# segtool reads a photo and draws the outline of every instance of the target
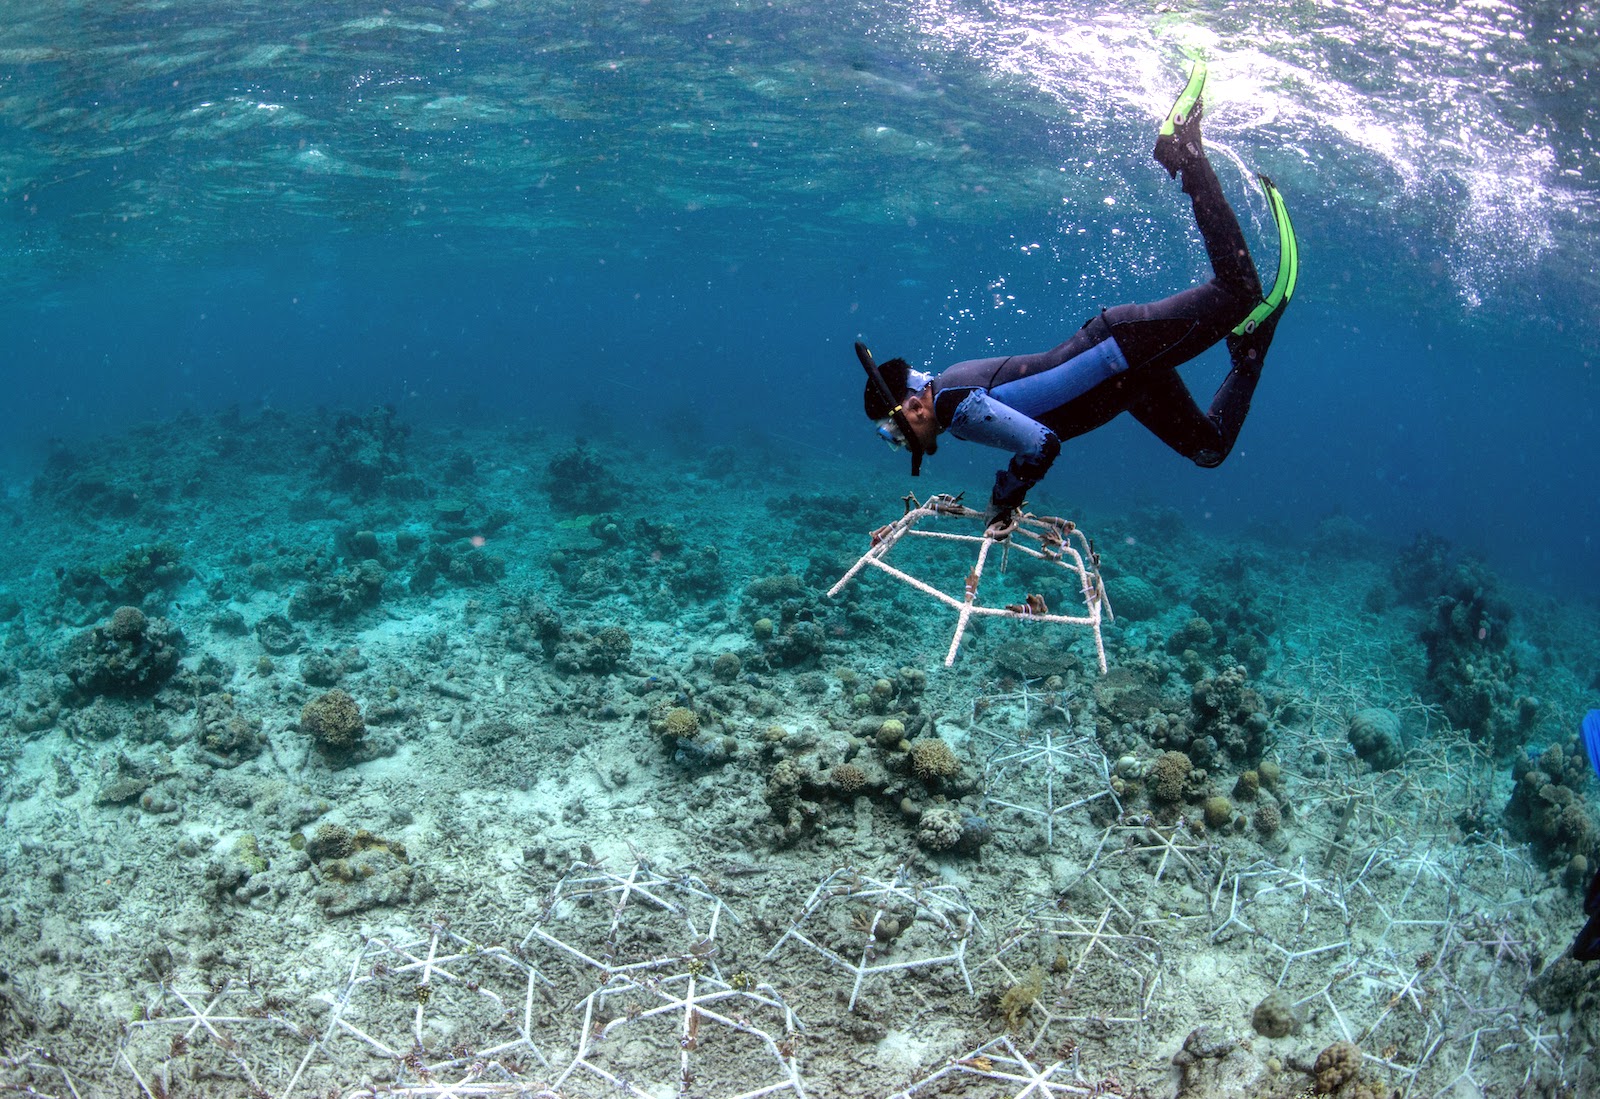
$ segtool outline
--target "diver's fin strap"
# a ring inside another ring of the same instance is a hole
[[[1298,280],[1299,264],[1297,239],[1288,211],[1280,193],[1270,178],[1262,173],[1259,178],[1267,197],[1279,234],[1280,259],[1274,285],[1267,295],[1233,331],[1235,335],[1245,335],[1253,332],[1260,323],[1282,307],[1291,299]]]
[[[1190,116],[1196,103],[1200,100],[1206,80],[1207,68],[1206,62],[1201,58],[1194,58],[1187,84],[1163,122],[1158,132],[1159,136],[1172,136],[1178,127],[1183,125]]]

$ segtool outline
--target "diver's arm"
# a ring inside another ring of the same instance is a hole
[[[992,397],[984,389],[974,389],[955,409],[948,430],[957,438],[1011,451],[1013,456],[1007,467],[997,472],[989,506],[990,521],[1021,506],[1028,492],[1045,476],[1060,450],[1060,439],[1045,426]]]

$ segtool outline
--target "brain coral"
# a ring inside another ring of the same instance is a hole
[[[1362,1063],[1362,1054],[1358,1047],[1347,1041],[1338,1041],[1325,1048],[1316,1059],[1313,1070],[1314,1081],[1313,1092],[1320,1095],[1332,1094],[1359,1074]]]
[[[963,832],[961,814],[954,809],[947,807],[933,807],[923,812],[919,822],[917,841],[920,846],[931,851],[949,850],[961,842]]]
[[[1377,707],[1370,707],[1358,711],[1350,718],[1347,736],[1357,755],[1379,771],[1392,769],[1403,763],[1404,751],[1398,717],[1389,710]]]

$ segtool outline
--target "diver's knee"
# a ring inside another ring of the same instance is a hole
[[[1226,327],[1231,329],[1244,322],[1262,300],[1261,283],[1251,272],[1251,277],[1238,277],[1231,281],[1227,287],[1231,300],[1227,310]]]

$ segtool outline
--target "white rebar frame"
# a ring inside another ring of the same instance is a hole
[[[1115,619],[1098,568],[1097,557],[1086,536],[1074,523],[1064,519],[1023,514],[1000,541],[990,536],[914,529],[928,518],[984,519],[983,513],[960,504],[954,497],[939,494],[911,507],[900,519],[872,533],[872,545],[827,593],[833,598],[863,569],[869,565],[958,611],[957,625],[943,664],[952,666],[968,624],[976,616],[1085,627],[1091,632],[1101,674],[1108,670],[1101,627],[1103,614]],[[1005,557],[1012,549],[1048,564],[1056,564],[1074,574],[1087,612],[1080,616],[986,607],[976,601],[988,555],[996,545],[1002,548],[1002,572],[1005,567]],[[976,561],[966,581],[964,597],[958,599],[882,560],[907,535],[978,545]],[[1035,542],[1040,548],[1023,544],[1019,539]]]
[[[118,1050],[118,1058],[143,1095],[151,1099],[171,1092],[173,1063],[189,1055],[202,1043],[207,1043],[240,1072],[244,1081],[262,1094],[291,1096],[306,1065],[322,1050],[323,1041],[278,1013],[252,1010],[261,1003],[254,993],[230,979],[215,988],[187,992],[171,984],[163,984],[142,1018],[128,1023]],[[286,1034],[297,1044],[310,1043],[292,1077],[281,1093],[270,1090],[247,1054],[257,1045]],[[148,1081],[129,1052],[134,1036],[147,1032],[168,1032],[183,1039],[183,1052],[176,1047],[153,1066]],[[254,1001],[249,1009],[232,1006],[242,1000]],[[169,1000],[176,1000],[184,1010],[170,1010]]]
[[[1001,944],[987,964],[995,964],[1013,984],[1021,982],[1020,973],[1005,960],[1014,951],[1026,952],[1042,941],[1060,945],[1065,968],[1051,967],[1051,1000],[1037,999],[1028,1010],[1044,1017],[1026,1051],[1035,1052],[1055,1022],[1110,1028],[1119,1026],[1132,1031],[1137,1051],[1143,1052],[1158,996],[1164,987],[1164,951],[1156,937],[1122,929],[1138,922],[1110,898],[1104,910],[1093,920],[1085,920],[1053,902],[1037,908],[1004,936]],[[1108,1003],[1106,977],[1114,973],[1138,987],[1122,989],[1129,994],[1123,1003]],[[1086,1000],[1081,997],[1080,978],[1095,985]],[[1066,956],[1068,950],[1076,952],[1075,962]]]
[[[407,1070],[417,1081],[399,1080],[395,1084],[413,1089],[402,1094],[498,1095],[497,1088],[529,1087],[528,1082],[484,1079],[486,1073],[496,1076],[518,1076],[502,1066],[517,1054],[530,1054],[547,1070],[552,1065],[535,1038],[535,1010],[539,992],[551,984],[538,969],[502,946],[483,946],[434,923],[425,938],[411,941],[374,936],[367,939],[352,965],[349,981],[340,996],[325,998],[333,1009],[324,1043],[328,1045],[337,1030],[353,1037],[387,1060],[400,1060],[412,1055]],[[437,990],[451,986],[483,1001],[514,1035],[471,1050],[468,1056],[451,1051],[430,1064],[425,1054],[428,1042],[424,1022],[429,1006],[438,1011]],[[389,978],[415,981],[416,1000],[408,1047],[399,1046],[352,1019],[357,994],[380,995],[364,991],[364,986]],[[460,1078],[449,1085],[435,1079],[451,1072]],[[500,991],[485,982],[491,977],[506,982]]]
[[[1006,738],[985,763],[986,792],[985,803],[1041,818],[1044,824],[1046,845],[1052,846],[1056,818],[1104,798],[1110,798],[1117,814],[1121,816],[1122,806],[1111,784],[1109,763],[1093,737],[1075,733],[1059,740],[1047,727],[1031,738],[1023,736]],[[1023,778],[1043,774],[1044,802],[1042,807],[1000,797],[996,792],[1000,777],[1014,775]],[[1057,803],[1057,781],[1060,776],[1082,774],[1072,763],[1085,763],[1104,785],[1090,793]]]
[[[646,862],[637,861],[624,873],[616,873],[585,863],[576,863],[556,885],[540,919],[521,940],[518,948],[526,953],[536,939],[574,961],[598,971],[602,981],[618,975],[676,967],[686,957],[697,957],[715,973],[716,942],[723,916],[734,919],[722,901],[693,876],[674,877],[655,872]],[[687,934],[680,946],[665,942],[660,952],[625,962],[616,956],[617,939],[635,911],[665,913],[681,923]],[[549,925],[577,900],[591,900],[608,914],[609,924],[601,935],[600,958],[546,929]],[[701,905],[705,919],[704,930],[696,921],[691,904]]]
[[[1061,1060],[1039,1066],[1017,1047],[1009,1035],[1002,1035],[951,1061],[930,1075],[894,1094],[890,1099],[914,1099],[918,1096],[935,1094],[977,1096],[994,1099],[1004,1096],[1014,1099],[1088,1099],[1093,1096],[1121,1094],[1123,1089],[1102,1087],[1077,1078],[1071,1066]]]
[[[981,930],[977,916],[957,887],[950,885],[921,885],[911,881],[905,867],[899,867],[892,882],[873,878],[847,867],[833,871],[816,887],[799,917],[762,959],[771,962],[791,939],[855,976],[847,1009],[853,1011],[864,983],[869,976],[943,966],[953,967],[959,974],[969,995],[975,994],[966,963],[966,946]],[[874,910],[869,923],[852,933],[860,935],[860,957],[854,961],[832,949],[804,930],[804,925],[831,901],[843,899],[871,904]],[[878,957],[893,946],[878,937],[879,926],[890,906],[913,913],[924,934],[929,932],[951,944],[948,951],[892,962],[877,962]]]
[[[37,1047],[29,1047],[16,1056],[0,1055],[0,1070],[19,1070],[25,1075],[40,1073],[47,1075],[59,1075],[68,1091],[62,1092],[48,1092],[39,1090],[30,1083],[13,1081],[0,1075],[0,1091],[8,1091],[34,1099],[67,1099],[69,1092],[71,1099],[84,1099],[67,1069],[59,1063],[50,1051]]]
[[[642,1089],[592,1059],[596,1046],[617,1031],[658,1017],[676,1015],[675,1031],[678,1054],[678,1097],[705,1095],[694,1072],[692,1056],[709,1036],[701,1034],[703,1022],[755,1039],[773,1064],[776,1078],[738,1091],[723,1099],[755,1099],[786,1092],[796,1099],[806,1099],[793,1043],[801,1025],[771,985],[759,984],[741,990],[709,975],[687,971],[663,977],[620,974],[584,999],[580,1046],[574,1059],[552,1085],[558,1089],[580,1070],[596,1076],[617,1092],[641,1099],[653,1099],[658,1093]],[[608,1020],[606,1001],[618,996],[640,996],[657,1001],[654,1006],[621,1013]],[[782,1032],[777,1036],[753,1022],[758,1010],[781,1015]]]

